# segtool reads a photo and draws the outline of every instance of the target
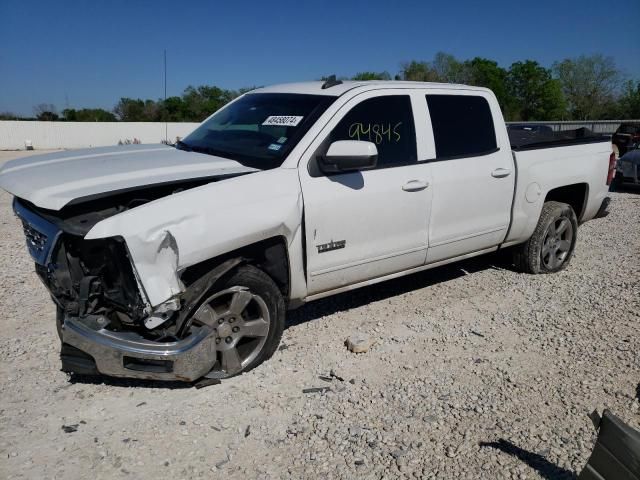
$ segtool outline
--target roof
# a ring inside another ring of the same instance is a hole
[[[445,83],[420,82],[408,81],[384,81],[344,81],[339,84],[323,89],[324,81],[317,81],[279,84],[255,89],[250,93],[286,93],[309,94],[333,96],[339,96],[350,90],[360,87],[370,87],[370,89],[381,88],[443,88],[455,90],[478,90],[487,91],[485,88]]]

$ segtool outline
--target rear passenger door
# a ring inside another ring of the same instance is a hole
[[[467,90],[443,90],[426,93],[426,98],[432,129],[436,158],[432,163],[433,191],[431,218],[429,228],[429,249],[426,263],[431,263],[497,246],[504,240],[509,225],[515,175],[510,147],[499,135],[494,124],[494,118],[503,120],[495,100],[486,92]]]

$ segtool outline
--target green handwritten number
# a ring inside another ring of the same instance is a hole
[[[393,133],[396,137],[396,143],[398,143],[400,141],[401,137],[400,133],[399,133],[395,130],[400,126],[402,125],[402,122],[398,122],[393,128]]]
[[[366,125],[366,130],[364,124],[360,124],[361,128],[361,135],[364,137],[366,134],[368,141],[371,141],[371,125],[369,124]]]
[[[391,123],[383,124],[365,124],[357,122],[352,124],[349,126],[348,135],[349,138],[358,140],[365,139],[369,141],[372,141],[379,145],[385,142],[393,142],[398,143],[401,139],[401,134],[399,130],[403,122],[396,123],[392,129]]]
[[[349,138],[357,138],[357,140],[360,140],[360,136],[361,124],[359,123],[354,123],[349,127],[349,131],[348,132]]]
[[[380,128],[381,126],[375,123],[372,127],[372,132],[373,132],[375,136],[374,138],[377,145],[381,144],[383,142],[383,138],[381,134],[380,133]]]
[[[391,140],[391,127],[390,122],[389,124],[383,125],[381,127],[381,134],[384,139],[385,135],[387,137],[387,141],[390,142]],[[386,125],[386,129],[385,131],[385,127]]]

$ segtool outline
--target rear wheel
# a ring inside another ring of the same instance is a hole
[[[567,204],[553,201],[544,204],[539,221],[534,232],[528,241],[514,249],[514,262],[517,268],[524,272],[534,274],[555,273],[565,268],[571,259],[575,247],[578,224],[576,215],[571,206]]]
[[[248,265],[243,265],[233,270],[216,285],[215,289],[199,307],[194,315],[194,323],[206,324],[214,328],[217,334],[216,343],[216,362],[210,373],[205,376],[209,378],[228,378],[250,370],[271,357],[277,348],[284,330],[285,312],[284,300],[280,291],[272,279],[258,268]]]

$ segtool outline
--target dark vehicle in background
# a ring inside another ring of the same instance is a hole
[[[640,149],[636,143],[634,148],[629,150],[617,160],[616,169],[616,173],[612,187],[614,190],[623,184],[628,184],[638,186],[640,186]]]
[[[618,128],[612,137],[613,149],[614,152],[618,158],[623,156],[628,151],[633,149],[636,145],[640,144],[640,123],[635,122],[633,123],[622,123]]]

